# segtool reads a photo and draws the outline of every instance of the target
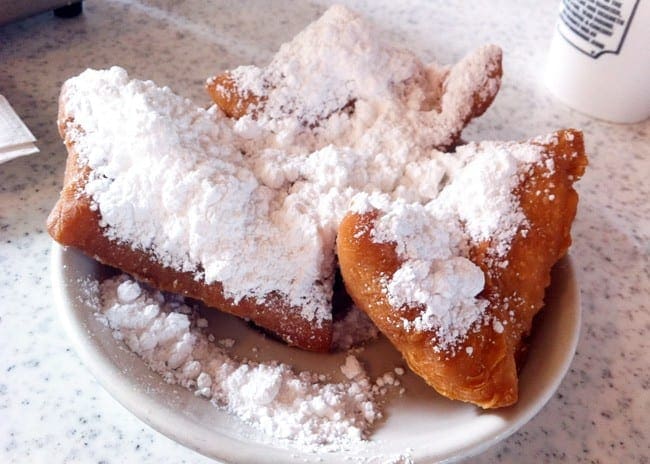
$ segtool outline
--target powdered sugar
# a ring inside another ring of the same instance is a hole
[[[194,272],[199,280],[223,283],[225,294],[237,301],[246,295],[263,301],[269,293],[280,290],[291,303],[302,308],[302,315],[317,324],[330,317],[332,250],[325,257],[316,219],[293,201],[282,202],[287,193],[262,186],[234,143],[230,125],[214,109],[206,111],[175,95],[169,89],[155,87],[152,83],[128,79],[126,72],[118,67],[105,71],[87,71],[67,82],[64,91],[67,112],[84,131],[72,136],[82,161],[93,169],[85,190],[97,204],[108,237],[154,254],[162,264],[177,270]],[[232,266],[232,262],[263,263],[256,266]]]
[[[445,260],[435,260],[431,262],[415,259],[408,259],[391,278],[387,285],[388,299],[392,306],[398,308],[404,305],[424,307],[424,311],[412,321],[403,320],[406,329],[419,331],[435,329],[440,348],[445,349],[451,344],[464,336],[471,325],[478,320],[487,305],[484,301],[475,298],[483,290],[484,278],[482,271],[467,259],[462,257],[455,257]]]
[[[526,233],[526,220],[514,192],[521,178],[535,163],[552,170],[542,146],[529,143],[487,143],[471,144],[457,148],[455,164],[447,162],[446,181],[439,194],[426,204],[412,203],[391,199],[384,195],[356,196],[352,210],[363,213],[376,209],[381,212],[372,232],[374,241],[381,243],[394,242],[398,256],[403,260],[399,269],[383,283],[389,303],[398,310],[404,306],[421,307],[422,311],[413,319],[403,319],[404,329],[419,331],[433,331],[436,335],[437,349],[447,350],[463,339],[472,326],[481,322],[488,302],[476,297],[484,288],[484,275],[480,268],[468,260],[468,245],[489,241],[492,259],[500,259],[507,253],[511,241],[516,232]],[[496,320],[493,328],[503,330],[503,326]]]
[[[394,98],[395,94],[406,85],[406,81],[423,72],[423,66],[411,53],[387,47],[378,40],[373,28],[357,15],[341,6],[335,6],[330,9],[317,21],[311,24],[290,42],[282,46],[268,67],[261,70],[251,66],[244,66],[233,70],[231,74],[243,94],[251,93],[263,99],[258,120],[262,126],[285,138],[292,138],[304,129],[319,125],[331,117],[344,119],[343,124],[339,121],[331,121],[327,131],[318,131],[322,137],[328,132],[332,135],[334,125],[351,126],[345,114],[338,114],[342,109],[360,100],[372,102]]]
[[[258,105],[241,118],[269,136],[268,142],[292,151],[296,145],[316,150],[329,144],[354,147],[360,152],[368,150],[390,156],[402,148],[409,151],[432,147],[447,147],[451,145],[470,116],[475,93],[487,101],[498,92],[500,81],[494,74],[501,51],[495,46],[484,47],[451,69],[434,64],[425,65],[411,52],[386,44],[375,28],[358,15],[342,6],[334,6],[288,43],[284,44],[268,66],[262,69],[251,66],[243,66],[229,72],[243,98],[252,94],[258,97]]]
[[[391,201],[399,198],[406,203],[425,204],[445,196],[447,178],[463,161],[461,156],[437,152],[432,146],[446,147],[454,141],[470,115],[475,97],[492,98],[500,83],[493,73],[501,55],[497,47],[486,46],[450,70],[434,64],[425,66],[412,53],[386,45],[363,19],[343,7],[334,7],[289,43],[284,45],[267,68],[242,67],[232,73],[241,93],[259,96],[258,108],[236,121],[227,118],[215,107],[205,110],[149,81],[130,80],[125,70],[116,67],[103,71],[89,70],[67,82],[61,95],[70,135],[82,163],[92,169],[83,193],[89,195],[100,212],[103,230],[108,237],[154,255],[164,266],[193,273],[198,281],[223,283],[225,296],[237,301],[248,296],[263,304],[271,293],[282,295],[289,305],[300,308],[301,316],[317,325],[330,318],[337,227],[357,194],[380,191]],[[460,216],[469,226],[482,209],[461,209],[454,194],[438,201],[438,210]],[[433,227],[437,239],[451,240],[443,227]]]
[[[449,183],[427,207],[434,216],[442,220],[454,218],[463,223],[464,231],[474,243],[490,240],[492,251],[498,256],[503,256],[507,251],[509,243],[518,229],[525,225],[525,218],[513,191],[519,182],[520,178],[531,166],[542,161],[544,151],[541,146],[529,143],[514,143],[485,142],[478,144],[469,144],[458,148],[455,153],[464,166],[452,173]]]
[[[273,362],[240,361],[227,353],[222,345],[211,343],[203,330],[198,327],[196,314],[178,298],[145,288],[124,274],[100,283],[101,295],[100,318],[111,328],[116,339],[123,342],[168,382],[181,385],[208,399],[272,438],[284,440],[303,449],[317,449],[321,450],[346,448],[364,439],[375,421],[382,416],[375,399],[381,392],[370,380],[363,367],[353,355],[348,355],[341,368],[346,378],[340,382],[329,382],[321,376],[308,372],[294,372],[290,366]]]

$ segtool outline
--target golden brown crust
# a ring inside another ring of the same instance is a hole
[[[90,171],[88,167],[80,166],[71,131],[79,131],[84,129],[73,125],[73,118],[64,113],[64,104],[60,105],[59,128],[68,150],[68,156],[62,192],[47,220],[48,231],[54,240],[66,246],[72,246],[103,263],[120,269],[162,290],[173,292],[202,301],[207,305],[250,320],[277,335],[291,345],[314,351],[326,351],[330,350],[332,326],[331,321],[323,321],[319,327],[300,316],[300,308],[290,307],[279,295],[270,295],[262,305],[247,297],[236,303],[225,297],[221,283],[207,284],[197,281],[192,273],[175,271],[162,265],[152,256],[142,251],[131,248],[128,244],[118,243],[107,238],[100,227],[100,214],[91,208],[91,199],[82,193]],[[60,98],[65,99],[65,90]]]
[[[484,65],[485,72],[479,84],[473,90],[471,97],[472,102],[470,109],[464,117],[462,127],[464,128],[471,120],[480,116],[490,107],[498,92],[490,88],[492,82],[498,82],[499,87],[501,82],[503,72],[502,63],[502,53],[499,48],[497,53],[490,55]],[[458,65],[462,66],[465,62],[462,62]],[[460,130],[456,137],[460,136]]]
[[[260,102],[260,98],[252,94],[242,95],[230,74],[226,72],[209,79],[206,85],[206,89],[213,100],[222,111],[229,117],[234,119],[238,119],[245,115],[253,108],[257,108]]]
[[[398,312],[388,302],[381,284],[382,278],[390,277],[401,265],[393,244],[372,242],[371,232],[377,213],[349,214],[340,225],[337,245],[340,267],[347,290],[357,305],[362,308],[403,355],[411,369],[441,394],[450,398],[474,403],[484,408],[504,407],[515,403],[518,397],[516,356],[520,350],[523,338],[530,332],[533,317],[543,305],[544,291],[549,284],[551,267],[566,253],[571,241],[570,230],[576,211],[578,196],[571,184],[583,174],[587,162],[581,132],[569,130],[557,132],[558,143],[545,145],[556,165],[551,175],[543,166],[536,166],[520,184],[516,192],[531,228],[526,235],[517,234],[506,257],[508,267],[491,264],[488,241],[472,247],[469,258],[484,271],[486,282],[481,296],[488,301],[487,313],[499,320],[512,321],[505,325],[503,333],[496,333],[491,326],[481,326],[477,332],[469,332],[466,339],[457,347],[455,354],[434,351],[435,335],[431,332],[408,332],[402,329],[402,318],[414,319],[420,311],[417,307]],[[464,350],[472,346],[471,355]],[[508,311],[514,311],[514,321]],[[538,191],[547,192],[539,196]]]

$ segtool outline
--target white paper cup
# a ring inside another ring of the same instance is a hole
[[[560,5],[559,17],[550,48],[545,73],[545,83],[555,96],[569,106],[583,113],[612,122],[629,123],[642,121],[650,117],[650,0],[563,0]]]

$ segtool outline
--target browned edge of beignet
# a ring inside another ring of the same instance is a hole
[[[253,108],[257,109],[262,100],[257,96],[249,92],[245,95],[242,95],[232,77],[227,71],[208,80],[205,87],[210,96],[216,105],[229,117],[237,120],[249,112],[249,108]]]
[[[543,305],[545,288],[550,284],[551,268],[566,252],[571,242],[570,228],[577,209],[578,196],[572,185],[583,173],[587,164],[582,135],[579,131],[567,130],[557,132],[557,142],[544,145],[556,165],[551,175],[544,165],[537,165],[527,174],[515,191],[530,227],[526,234],[517,233],[506,256],[508,267],[501,267],[491,258],[489,242],[480,243],[472,248],[469,257],[485,274],[485,288],[479,296],[489,301],[486,314],[506,323],[502,333],[497,333],[491,325],[480,325],[455,347],[455,352],[435,352],[436,337],[434,332],[408,332],[403,329],[402,318],[413,320],[421,312],[420,308],[393,309],[388,301],[381,281],[391,278],[401,264],[393,243],[375,243],[371,236],[378,211],[361,214],[351,213],[344,218],[339,229],[337,251],[345,285],[354,302],[367,313],[378,327],[403,355],[410,368],[441,394],[449,398],[473,403],[483,408],[497,408],[514,404],[518,398],[516,357],[523,339],[530,331],[533,317]]]
[[[68,151],[63,187],[60,196],[47,220],[47,229],[52,238],[63,245],[74,247],[100,262],[117,268],[163,291],[169,291],[199,300],[211,307],[248,319],[277,335],[289,345],[312,351],[326,352],[330,349],[332,334],[332,321],[323,321],[319,327],[302,317],[299,308],[289,306],[278,294],[271,294],[262,305],[251,298],[244,298],[235,304],[233,300],[225,297],[221,283],[208,284],[196,280],[192,272],[180,272],[161,265],[154,257],[143,251],[133,249],[130,245],[113,241],[106,237],[100,225],[100,213],[91,209],[91,200],[83,191],[90,169],[80,165],[71,131],[83,131],[65,111],[63,100],[59,107],[59,130]]]
[[[466,69],[481,63],[485,71],[481,74],[481,78],[471,90],[471,103],[469,111],[463,115],[463,122],[461,130],[473,119],[479,117],[484,114],[491,105],[496,97],[500,89],[503,72],[502,59],[503,55],[501,49],[496,46],[490,46],[491,53],[487,54],[483,61],[474,58],[474,54],[468,55],[455,65],[453,71],[462,75],[470,71]],[[450,81],[446,81],[445,85],[449,86],[454,84]],[[472,63],[473,59],[479,63]],[[460,136],[460,130],[456,137]],[[477,54],[480,50],[475,51]]]

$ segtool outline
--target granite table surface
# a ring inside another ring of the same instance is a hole
[[[136,77],[151,79],[203,104],[209,103],[202,86],[206,77],[241,64],[265,64],[276,49],[327,8],[326,2],[255,1],[230,2],[220,1],[112,0],[86,3],[83,16],[64,20],[47,13],[0,27],[0,92],[8,99],[38,139],[41,153],[0,165],[0,449],[1,463],[31,463],[212,462],[204,457],[172,441],[140,421],[104,391],[80,361],[57,318],[50,276],[50,239],[43,226],[61,185],[66,153],[56,131],[57,95],[63,81],[89,67],[104,68],[118,63]],[[577,188],[581,197],[573,232],[574,243],[571,249],[581,291],[583,315],[581,335],[573,364],[555,395],[536,417],[509,438],[465,462],[487,463],[566,462],[613,463],[650,463],[650,263],[650,121],[631,125],[616,125],[592,119],[566,107],[551,96],[540,80],[557,10],[556,1],[396,1],[348,1],[348,4],[374,20],[389,38],[416,51],[423,58],[450,64],[481,43],[494,42],[504,48],[504,77],[502,89],[493,106],[463,133],[466,140],[494,139],[518,140],[568,126],[583,129],[591,165]]]

